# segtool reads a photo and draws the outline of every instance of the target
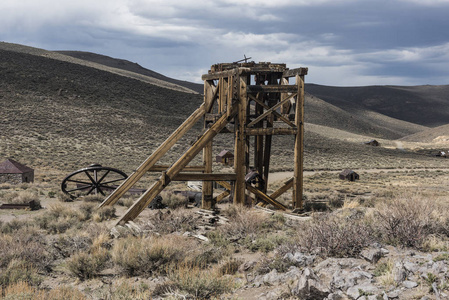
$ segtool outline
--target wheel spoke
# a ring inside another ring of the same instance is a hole
[[[119,181],[126,179],[124,178],[120,178],[122,179],[117,179],[108,181],[101,184],[107,184]]]
[[[90,190],[85,194],[88,195],[95,189],[95,185],[93,186],[92,186]]]
[[[97,181],[97,184],[100,184],[103,179],[109,174],[110,170],[107,170],[105,174]]]
[[[85,175],[86,174],[93,184],[96,184],[96,182],[88,172],[89,171],[84,171]]]
[[[67,182],[71,182],[83,184],[89,185],[93,184],[90,182],[86,182],[78,180],[74,180],[68,179]]]
[[[75,189],[67,190],[66,192],[70,193],[71,192],[80,190],[84,190],[92,186],[90,185],[86,185],[88,186],[79,187]]]

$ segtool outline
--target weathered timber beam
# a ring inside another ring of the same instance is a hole
[[[151,169],[156,163],[188,130],[190,130],[205,113],[205,104],[203,103],[200,107],[189,116],[167,139],[144,161],[123,183],[98,206],[101,207],[108,205],[114,205],[147,171]]]
[[[231,190],[232,188],[231,184],[228,182],[227,181],[217,180],[216,182],[226,189]]]
[[[308,71],[308,68],[295,68],[297,69],[292,69],[284,71],[282,77],[286,78],[287,77],[295,77],[297,75],[302,76],[307,75]]]
[[[172,178],[172,181],[188,181],[192,180],[205,181],[235,181],[236,179],[236,174],[220,173],[180,173],[178,174]]]
[[[294,178],[293,177],[291,178],[285,182],[283,183],[285,184],[269,196],[273,199],[275,199],[277,198],[288,190],[292,187],[294,182]]]
[[[235,75],[240,75],[250,70],[250,68],[246,68],[240,67],[238,68],[236,68],[229,70],[218,72],[207,74],[202,75],[202,80],[216,80],[223,77],[229,77]]]
[[[219,87],[215,86],[212,80],[210,81],[205,81],[204,86],[204,102],[206,107],[205,109],[207,113],[211,111],[218,93],[219,89]]]
[[[219,202],[225,198],[226,197],[230,195],[230,191],[228,190],[227,190],[223,192],[216,197],[214,198],[214,202],[218,203]]]
[[[249,184],[246,184],[246,189],[253,193],[257,196],[261,198],[260,199],[282,210],[286,210],[287,208],[282,204],[259,190],[255,188]]]
[[[263,119],[268,115],[270,114],[283,104],[288,101],[296,95],[297,94],[293,94],[279,102],[272,107],[268,109],[265,113],[262,114],[254,120],[247,125],[247,127],[250,127],[257,123]]]
[[[295,128],[248,128],[246,129],[245,130],[245,134],[249,136],[268,135],[293,135],[297,133],[297,129]]]
[[[247,93],[275,93],[273,92],[282,93],[296,93],[297,91],[297,86],[295,85],[248,85],[247,88]]]
[[[203,172],[204,170],[204,166],[187,166],[181,171],[190,172]],[[151,172],[161,172],[166,170],[171,166],[169,165],[154,165],[148,170]]]
[[[292,127],[293,127],[297,126],[293,123],[287,118],[281,114],[276,111],[272,111],[274,112],[272,113],[285,123]],[[250,94],[248,94],[248,97],[252,100],[253,100],[258,104],[262,106],[262,107],[266,109],[270,109],[270,107],[258,99],[254,96]]]
[[[128,210],[125,214],[118,222],[118,224],[127,222],[136,218],[166,186],[175,176],[179,174],[182,169],[202,150],[204,146],[208,143],[224,128],[231,118],[237,114],[238,110],[238,106],[235,106],[232,111],[232,115],[228,119],[225,114],[215,123],[196,141],[194,145],[177,160],[166,172],[164,177],[153,183],[153,184]]]

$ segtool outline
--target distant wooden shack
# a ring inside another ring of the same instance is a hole
[[[1,163],[0,164],[0,183],[9,183],[13,184],[28,183],[34,182],[34,170],[11,159],[8,159]]]
[[[343,180],[345,180],[354,181],[359,179],[359,175],[355,172],[354,171],[349,169],[345,169],[339,174],[339,178]]]
[[[227,150],[222,150],[216,157],[216,162],[221,163],[225,165],[233,165],[234,163],[234,154],[231,152]]]
[[[366,145],[375,146],[379,146],[380,144],[377,140],[373,139],[374,140],[371,140],[367,142],[363,143]]]
[[[447,158],[448,156],[448,152],[443,151],[439,151],[437,155],[435,156]]]

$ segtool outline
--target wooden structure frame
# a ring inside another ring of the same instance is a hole
[[[270,204],[285,211],[287,207],[275,199],[293,187],[292,207],[302,209],[303,181],[304,101],[304,77],[307,73],[307,68],[288,69],[285,64],[245,62],[246,63],[226,63],[213,65],[207,74],[203,75],[204,85],[204,103],[183,122],[118,188],[101,203],[100,207],[115,204],[147,171],[156,170],[161,172],[161,176],[128,210],[117,223],[125,223],[136,218],[172,180],[202,180],[202,208],[212,209],[218,201],[231,194],[235,204],[245,204],[247,200],[247,191],[254,194],[256,200],[263,204]],[[271,195],[267,195],[267,186],[269,171],[272,139],[273,135],[295,135],[294,154],[294,176],[285,182],[283,186]],[[213,156],[212,149],[213,137],[222,132],[234,132],[233,140],[235,147],[234,172],[229,174],[212,173]],[[155,165],[162,156],[189,130],[203,117],[205,131],[192,146],[175,162],[170,166]],[[251,138],[254,142],[252,157],[254,161],[253,168],[262,179],[257,183],[246,182],[245,177],[250,169],[250,160]],[[202,151],[203,166],[187,166],[192,159]],[[227,190],[214,198],[212,181],[215,181]],[[288,82],[293,78],[294,84]]]

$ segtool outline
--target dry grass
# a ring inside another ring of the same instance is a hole
[[[127,276],[147,275],[164,273],[168,265],[181,263],[187,257],[192,255],[196,247],[192,241],[179,236],[163,236],[161,237],[153,237],[145,238],[129,237],[116,241],[112,250],[112,261],[121,269],[121,273]]]
[[[49,291],[40,290],[32,286],[25,282],[19,282],[8,286],[4,288],[0,287],[0,294],[2,297],[2,299],[9,300],[58,300],[62,299],[75,300],[84,300],[89,299],[83,293],[71,287],[65,286],[60,286],[53,289]]]

